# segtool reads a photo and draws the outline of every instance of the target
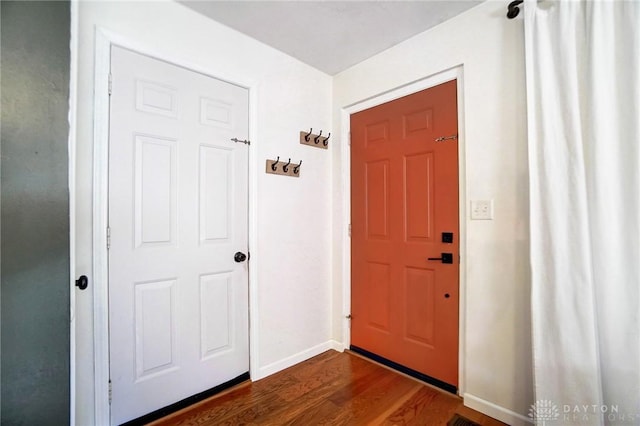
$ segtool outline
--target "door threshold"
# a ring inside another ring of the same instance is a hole
[[[397,371],[419,380],[433,386],[457,396],[457,387],[407,367],[368,351],[353,345],[350,345],[350,350],[355,353]]]
[[[250,380],[250,376],[249,372],[246,372],[229,381],[184,399],[175,403],[152,412],[122,424],[121,426],[142,426],[176,413],[177,412],[203,401],[211,397],[219,394],[237,385]]]

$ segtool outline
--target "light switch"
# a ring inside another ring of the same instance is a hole
[[[493,220],[493,200],[471,200],[471,220]]]

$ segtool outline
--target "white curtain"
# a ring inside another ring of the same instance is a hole
[[[524,4],[528,111],[528,139],[529,147],[533,346],[535,394],[531,415],[538,423],[578,425],[597,424],[640,424],[640,1],[605,0],[601,1],[546,1],[526,0]]]

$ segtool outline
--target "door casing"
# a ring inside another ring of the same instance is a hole
[[[108,30],[97,27],[95,41],[93,167],[92,270],[93,304],[94,382],[94,424],[110,424],[109,385],[109,350],[108,273],[107,229],[108,217],[108,158],[109,136],[109,76],[111,65],[111,47],[115,45],[221,80],[246,88],[249,92],[249,140],[256,140],[257,127],[258,83],[254,81],[237,81],[231,76],[226,76],[222,73],[193,63],[188,63]],[[258,308],[258,267],[257,256],[253,256],[249,270],[249,342],[250,374],[253,380],[259,379],[259,349],[256,343],[259,339]],[[257,246],[257,181],[259,168],[255,144],[249,145],[249,192],[248,196],[249,210],[249,250]]]
[[[466,280],[467,255],[466,234],[467,201],[466,192],[466,172],[464,104],[463,64],[455,67],[379,94],[341,109],[341,140],[350,141],[350,115],[438,85],[453,80],[457,80],[458,128],[458,141],[459,223],[460,245],[459,286],[459,309],[458,394],[463,395],[465,391],[465,350]],[[342,257],[343,267],[341,280],[342,286],[342,341],[346,349],[350,346],[351,338],[350,320],[346,317],[351,314],[351,239],[348,231],[351,219],[351,161],[350,144],[342,143],[341,148],[342,167],[341,172],[343,216],[342,244]]]

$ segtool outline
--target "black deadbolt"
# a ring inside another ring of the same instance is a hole
[[[234,256],[234,259],[236,263],[244,262],[247,258],[246,254],[245,254],[241,252],[236,252]]]
[[[453,243],[453,233],[451,232],[442,232],[442,243]]]

